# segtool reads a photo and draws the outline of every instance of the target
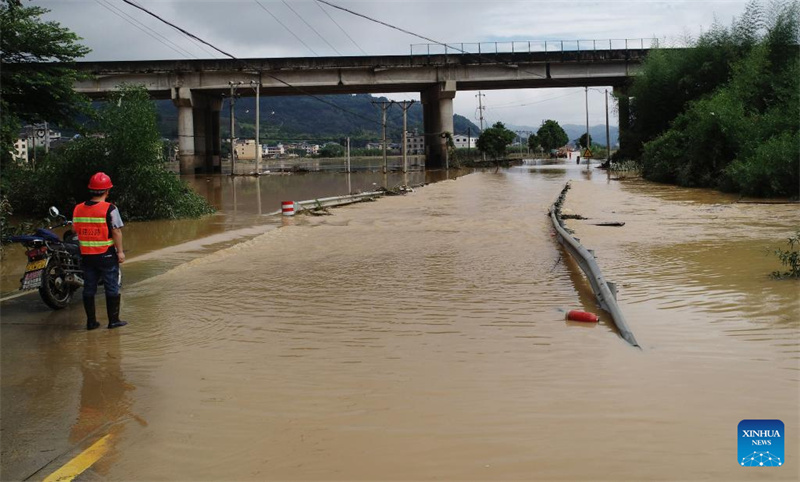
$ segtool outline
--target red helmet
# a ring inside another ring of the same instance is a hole
[[[97,191],[109,189],[113,187],[111,180],[109,176],[102,172],[98,172],[91,177],[89,182],[88,189]]]

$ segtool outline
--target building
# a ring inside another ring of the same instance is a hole
[[[28,160],[28,143],[27,139],[19,138],[14,142],[14,148],[11,152],[14,158],[20,161],[27,162]]]
[[[52,147],[52,143],[61,139],[61,132],[50,129],[45,129],[43,125],[26,125],[23,129],[24,134],[29,140],[32,139],[34,147]],[[31,147],[29,141],[29,148]]]
[[[425,140],[423,135],[419,135],[415,132],[411,133],[406,132],[406,143],[407,153],[410,155],[420,155],[425,154]]]
[[[284,145],[281,143],[279,143],[274,146],[264,145],[263,148],[264,155],[267,157],[278,157],[284,155],[286,152]]]
[[[237,160],[255,160],[256,150],[256,145],[254,139],[236,139],[234,147],[234,152]]]
[[[472,136],[460,135],[453,135],[453,140],[455,147],[459,149],[462,148],[476,148],[476,144],[477,138]]]

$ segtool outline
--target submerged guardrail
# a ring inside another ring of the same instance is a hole
[[[373,191],[370,192],[322,198],[310,200],[298,201],[294,201],[295,209],[317,209],[340,206],[369,200],[386,195],[387,191]],[[282,214],[282,209],[265,214],[268,216]]]
[[[616,300],[616,285],[605,280],[592,252],[585,248],[565,227],[561,215],[561,209],[570,186],[568,181],[548,213],[556,230],[558,240],[574,258],[587,278],[601,308],[611,314],[614,323],[623,339],[633,346],[641,348],[628,326]]]

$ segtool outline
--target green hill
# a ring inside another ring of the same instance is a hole
[[[371,102],[388,99],[367,94],[350,95],[329,95],[320,97],[358,115],[353,115],[308,96],[261,97],[260,102],[261,117],[260,124],[260,139],[265,143],[280,141],[306,140],[322,142],[331,140],[338,141],[341,137],[350,136],[355,146],[371,141],[378,141],[381,137],[381,109]],[[241,97],[235,104],[236,135],[240,137],[254,137],[255,111],[255,97]],[[170,100],[156,100],[159,128],[164,137],[177,138],[177,110]],[[394,142],[399,142],[402,130],[402,108],[393,105],[387,112],[387,137]],[[408,130],[423,133],[422,105],[417,101],[408,111]],[[464,116],[454,115],[455,134],[466,134],[469,128],[473,136],[477,136],[481,130]],[[221,113],[221,130],[223,138],[228,136],[230,121],[228,103],[225,99]]]

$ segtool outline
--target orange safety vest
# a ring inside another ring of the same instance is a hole
[[[111,238],[106,217],[111,204],[107,202],[99,202],[96,204],[89,206],[84,203],[78,204],[75,208],[73,214],[73,226],[78,236],[81,254],[86,255],[96,255],[103,254],[114,244]]]

